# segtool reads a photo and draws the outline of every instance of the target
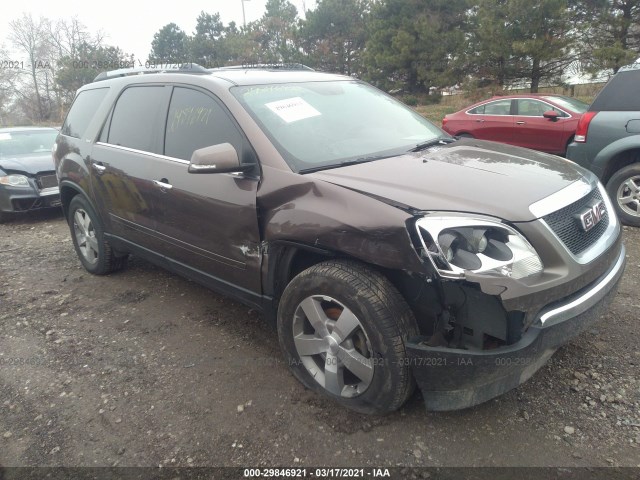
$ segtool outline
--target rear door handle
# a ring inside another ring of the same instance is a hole
[[[519,121],[515,123],[518,125],[522,125],[526,123],[525,121]]]
[[[173,187],[168,181],[165,177],[160,180],[153,180],[152,183],[157,187],[164,191],[165,190],[171,190]]]
[[[103,174],[107,167],[102,164],[103,163],[98,162],[94,162],[92,164],[92,168],[99,174]]]
[[[478,123],[482,123],[486,121],[483,119],[479,119],[475,121]]]

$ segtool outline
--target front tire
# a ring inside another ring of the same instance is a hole
[[[120,269],[126,265],[127,257],[116,255],[109,243],[105,240],[103,227],[97,215],[88,201],[82,195],[76,195],[70,202],[68,213],[68,221],[75,250],[86,271],[96,275],[104,275]]]
[[[640,227],[640,164],[632,164],[620,170],[613,175],[608,182],[606,188],[609,195],[614,205],[615,210],[623,224],[636,227]]]
[[[289,283],[281,297],[278,314],[278,332],[281,346],[293,374],[306,386],[335,400],[347,408],[363,413],[386,413],[399,409],[412,393],[415,385],[407,360],[404,341],[418,333],[417,325],[411,310],[395,287],[381,274],[357,262],[336,260],[320,263],[302,272]]]

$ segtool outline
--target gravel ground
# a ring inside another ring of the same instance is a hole
[[[527,383],[495,400],[467,410],[449,413],[426,413],[418,393],[398,412],[381,418],[353,414],[308,391],[293,378],[283,362],[274,330],[254,311],[135,258],[126,271],[100,278],[84,272],[74,252],[66,224],[57,211],[17,219],[0,227],[0,464],[6,466],[373,466],[640,466],[639,298],[640,230],[624,229],[629,263],[615,303],[597,326],[563,348]]]

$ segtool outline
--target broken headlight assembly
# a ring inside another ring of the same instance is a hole
[[[522,235],[511,227],[497,220],[478,217],[467,217],[445,216],[434,214],[417,219],[416,226],[424,252],[440,275],[447,278],[464,279],[466,271],[480,274],[495,275],[519,279],[539,273],[543,270],[543,265],[536,251]]]

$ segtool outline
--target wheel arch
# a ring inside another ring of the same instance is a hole
[[[602,175],[602,180],[603,184],[606,184],[616,172],[632,164],[640,162],[640,146],[623,150],[616,153],[611,157],[607,163]]]
[[[89,196],[84,189],[77,184],[68,180],[62,180],[59,185],[60,191],[61,202],[65,218],[68,218],[68,213],[69,205],[71,201],[75,196],[79,194],[84,196],[90,203],[96,212],[95,207]]]
[[[280,298],[288,284],[301,272],[315,265],[328,260],[338,260],[351,261],[376,271],[386,278],[400,293],[416,316],[422,320],[419,324],[421,331],[430,331],[435,318],[442,308],[440,301],[432,285],[426,282],[427,273],[423,272],[410,273],[404,270],[388,268],[371,263],[339,251],[327,249],[299,242],[279,240],[268,245],[268,259],[266,263],[263,278],[264,294],[272,299],[271,308],[265,309],[266,317],[275,321]]]

